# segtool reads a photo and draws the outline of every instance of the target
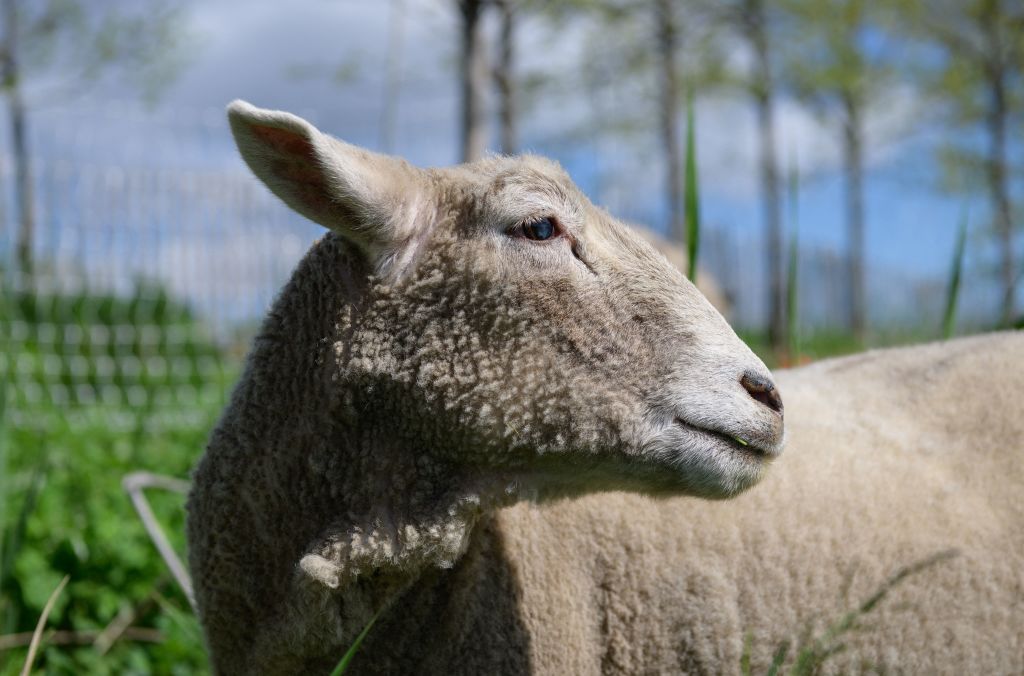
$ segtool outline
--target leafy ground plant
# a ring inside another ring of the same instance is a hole
[[[199,627],[186,598],[176,586],[119,483],[127,473],[142,471],[185,477],[198,456],[237,371],[237,362],[187,307],[171,299],[163,290],[143,286],[130,296],[94,293],[6,295],[0,280],[0,676],[19,674],[25,662],[33,631],[52,591],[66,575],[71,581],[52,607],[33,664],[35,672],[53,674],[200,674],[208,671]],[[184,549],[182,496],[157,493],[149,501],[176,551]]]

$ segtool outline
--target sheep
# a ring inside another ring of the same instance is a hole
[[[787,403],[767,370],[690,283],[638,236],[586,200],[557,165],[537,157],[489,158],[467,166],[425,170],[339,142],[292,115],[234,102],[228,116],[241,155],[259,179],[292,208],[330,229],[308,253],[277,300],[252,347],[245,370],[194,474],[187,525],[191,571],[213,668],[218,673],[328,673],[365,625],[378,618],[352,663],[352,673],[500,674],[725,673],[738,671],[748,635],[751,666],[765,669],[777,644],[825,624],[903,565],[955,546],[960,554],[907,578],[877,613],[878,629],[859,631],[835,660],[842,670],[900,669],[923,673],[1019,673],[1024,667],[1024,513],[1014,494],[1022,482],[1024,419],[1013,395],[1024,374],[1024,340],[1012,333],[852,357],[779,375]]]
[[[666,238],[654,231],[644,226],[633,223],[628,223],[631,231],[650,244],[674,266],[686,276],[688,264],[688,256],[686,250],[676,242]],[[728,320],[732,309],[728,295],[719,282],[708,271],[698,267],[698,275],[694,284],[715,309]]]

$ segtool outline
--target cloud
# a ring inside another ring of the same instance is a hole
[[[193,61],[153,111],[126,102],[132,93],[119,83],[107,83],[88,100],[33,111],[30,121],[41,169],[59,159],[102,167],[154,168],[187,181],[217,171],[260,189],[238,159],[223,115],[224,104],[236,97],[247,98],[257,105],[292,110],[327,131],[360,145],[379,149],[393,2],[302,0],[221,0],[191,3],[188,11],[192,27],[202,40]],[[648,81],[641,77],[623,78],[609,99],[595,102],[579,83],[580,66],[587,57],[588,23],[577,18],[557,27],[532,18],[520,27],[519,57],[523,72],[546,72],[553,83],[523,113],[520,134],[527,148],[559,158],[589,195],[617,215],[657,226],[664,221],[663,164]],[[457,160],[459,95],[455,66],[459,43],[458,24],[451,0],[404,0],[404,34],[395,151],[421,166],[449,165]],[[699,166],[709,223],[751,232],[760,230],[757,126],[749,97],[716,93],[699,97],[697,108]],[[836,179],[842,165],[841,132],[834,117],[820,117],[784,94],[776,102],[777,153],[784,170],[795,162],[802,174],[826,179],[801,188],[811,244],[832,246],[842,240]],[[244,271],[227,266],[208,274],[178,263],[213,256],[225,259],[261,242],[274,251],[270,240],[245,238],[244,229],[234,229],[231,236],[197,246],[169,232],[157,269],[180,292],[242,288]],[[867,115],[866,158],[870,181],[876,170],[913,155],[907,140],[917,118],[916,101],[908,88],[893,88]],[[338,85],[328,77],[295,77],[294,66],[324,63],[326,73],[335,65],[353,63],[358,65],[353,79]],[[883,212],[892,222],[911,201],[874,189],[869,196],[869,219]],[[601,129],[602,114],[631,112],[642,123],[629,135]],[[946,250],[916,252],[913,260],[936,269],[945,265]],[[304,234],[301,246],[276,249],[286,269],[312,237]],[[220,227],[213,216],[196,212],[191,218]],[[869,241],[877,257],[898,255]],[[742,50],[731,50],[728,58],[743,64]],[[885,225],[889,243],[899,223]],[[263,202],[245,208],[275,209]],[[257,226],[272,234],[287,231]]]
[[[198,149],[186,159],[195,163],[202,152],[210,165],[235,166],[233,147],[224,133],[223,106],[232,98],[245,98],[260,106],[292,110],[344,139],[373,148],[380,146],[392,11],[397,2],[360,2],[220,0],[193,4],[188,9],[192,31],[200,36],[201,47],[179,81],[165,95],[159,111],[144,116],[125,108],[112,114],[108,100],[124,100],[129,92],[115,89],[96,93],[98,117],[133,118],[129,129],[118,119],[90,121],[93,139],[108,138],[109,143],[88,142],[97,156],[131,147],[138,158],[149,155],[155,164],[182,154],[183,144]],[[518,55],[523,72],[544,72],[563,94],[548,93],[522,114],[522,139],[539,151],[557,155],[589,144],[591,160],[610,171],[625,169],[615,180],[625,181],[631,194],[644,195],[661,180],[656,116],[642,77],[623,81],[615,105],[635,108],[651,131],[617,139],[612,131],[580,139],[580,129],[595,128],[601,111],[580,87],[579,78],[592,26],[581,18],[556,27],[534,16],[520,25]],[[452,3],[446,0],[404,0],[401,82],[397,115],[396,151],[420,165],[447,165],[458,159],[458,91],[455,67],[459,28]],[[698,100],[698,149],[704,189],[729,199],[750,200],[757,196],[758,143],[753,106],[745,96],[714,94]],[[778,155],[784,166],[794,161],[803,173],[818,175],[836,171],[841,165],[840,131],[834,119],[821,119],[791,99],[780,96],[775,107]],[[899,153],[898,133],[907,128],[914,112],[910,92],[896,90],[868,114],[868,161],[874,167]],[[334,65],[356,63],[355,77],[339,85],[327,77],[295,77],[294,67],[322,63],[327,73]],[[78,105],[53,123],[71,127],[84,108]],[[728,50],[732,61],[744,63],[743,48]]]

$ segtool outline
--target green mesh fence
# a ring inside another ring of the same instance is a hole
[[[139,470],[186,480],[240,372],[248,342],[277,290],[317,234],[317,228],[290,214],[239,167],[228,171],[189,172],[34,161],[35,214],[28,265],[17,253],[23,227],[12,199],[12,165],[0,159],[0,438],[0,676],[19,672],[34,624],[50,592],[66,574],[71,580],[49,618],[51,628],[35,666],[46,673],[202,673],[206,668],[201,635],[187,601],[149,539],[121,485],[123,477]],[[183,496],[153,492],[152,508],[178,553],[184,555]]]
[[[41,165],[35,175],[39,196],[33,232],[31,269],[15,254],[22,230],[16,210],[6,207],[0,305],[0,366],[6,398],[4,424],[17,428],[45,428],[54,424],[54,417],[71,426],[101,414],[108,425],[118,428],[144,427],[148,430],[206,426],[225,402],[247,342],[262,312],[313,233],[282,211],[253,180],[242,174],[194,174],[65,165]],[[3,167],[0,182],[9,183],[10,166]]]

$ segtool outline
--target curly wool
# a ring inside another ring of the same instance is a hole
[[[1021,485],[1024,420],[1013,394],[1024,373],[1024,337],[1003,334],[832,361],[778,376],[786,394],[787,454],[764,471],[782,447],[781,403],[749,391],[743,379],[770,384],[765,368],[693,286],[648,245],[585,199],[556,165],[538,158],[498,158],[445,170],[422,170],[330,139],[294,116],[235,103],[229,113],[240,150],[256,174],[291,206],[333,230],[308,253],[275,303],[249,355],[246,369],[195,473],[188,518],[189,553],[200,615],[216,673],[328,673],[371,617],[380,616],[352,666],[352,673],[720,673],[738,670],[747,635],[754,669],[765,669],[779,642],[819,629],[877,588],[897,569],[953,547],[961,553],[904,580],[831,664],[842,670],[888,669],[932,673],[1022,671]],[[541,217],[555,217],[566,235],[546,246],[509,235],[518,224]],[[762,484],[728,502],[675,496],[733,497],[764,477]]]

